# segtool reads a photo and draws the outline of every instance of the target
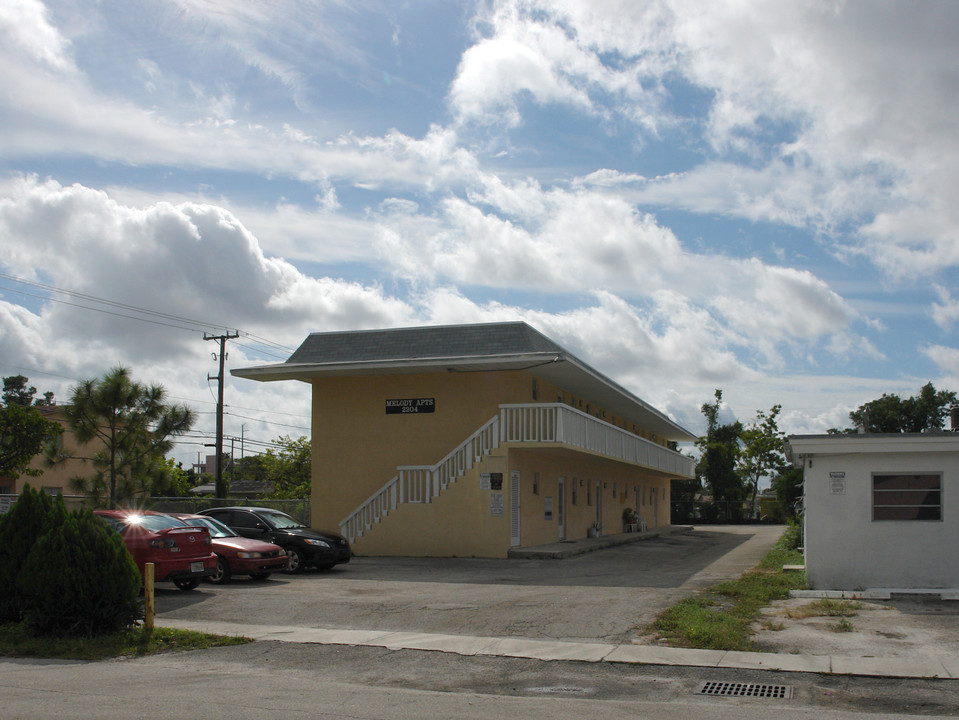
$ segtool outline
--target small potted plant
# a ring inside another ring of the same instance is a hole
[[[625,507],[622,514],[624,528],[624,532],[638,532],[638,517],[635,510],[630,507]]]
[[[587,533],[587,537],[594,538],[599,536],[600,526],[598,521],[595,521],[588,529]]]

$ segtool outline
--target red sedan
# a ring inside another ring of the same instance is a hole
[[[272,543],[240,536],[223,523],[209,516],[179,513],[173,515],[188,524],[206,528],[210,534],[213,550],[217,557],[217,571],[208,577],[209,581],[215,583],[227,583],[233,575],[248,575],[254,580],[266,579],[272,572],[287,570],[289,560],[284,549]]]
[[[172,516],[150,511],[128,510],[95,510],[95,514],[101,517],[114,529],[118,531],[143,575],[145,563],[154,563],[154,577],[156,581],[171,580],[180,590],[193,590],[202,578],[216,573],[216,555],[212,552],[210,532],[205,528],[191,526]]]

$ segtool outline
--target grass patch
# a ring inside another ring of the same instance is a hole
[[[854,626],[850,623],[846,617],[841,617],[840,619],[832,628],[834,632],[852,632],[855,630]]]
[[[857,615],[859,610],[863,609],[863,603],[856,601],[842,600],[823,598],[786,612],[786,616],[793,619],[800,619],[812,617],[851,617]]]
[[[60,638],[38,637],[30,635],[23,624],[0,624],[0,657],[29,657],[86,660],[91,661],[124,656],[140,656],[160,653],[204,649],[220,646],[237,645],[252,642],[249,638],[224,636],[167,628],[154,628],[151,632],[142,627],[119,633],[89,638]]]
[[[652,629],[671,646],[727,650],[753,650],[751,625],[759,617],[761,610],[775,600],[787,598],[790,590],[805,588],[805,572],[782,572],[782,566],[802,564],[802,556],[798,549],[800,535],[798,527],[790,527],[755,569],[744,573],[739,579],[715,585],[699,596],[681,601],[661,614],[653,624]]]

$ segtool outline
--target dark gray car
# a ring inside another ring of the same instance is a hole
[[[288,573],[294,573],[306,567],[329,569],[335,565],[349,562],[351,558],[351,549],[346,539],[334,532],[312,529],[289,515],[275,509],[260,507],[222,507],[204,510],[201,514],[216,518],[242,536],[271,542],[283,548],[289,559]]]

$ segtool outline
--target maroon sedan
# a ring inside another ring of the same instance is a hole
[[[175,517],[190,525],[206,528],[210,534],[213,549],[217,558],[216,572],[208,577],[209,581],[215,583],[227,583],[233,575],[248,575],[254,580],[266,579],[271,572],[287,570],[289,560],[283,548],[272,543],[240,536],[223,523],[209,516],[180,513],[174,513]]]
[[[95,514],[105,520],[110,527],[118,531],[142,574],[146,563],[153,563],[155,581],[171,580],[180,590],[191,590],[198,586],[200,578],[213,575],[216,571],[216,556],[212,551],[210,533],[205,527],[193,527],[172,516],[151,511],[129,510],[95,510]]]

